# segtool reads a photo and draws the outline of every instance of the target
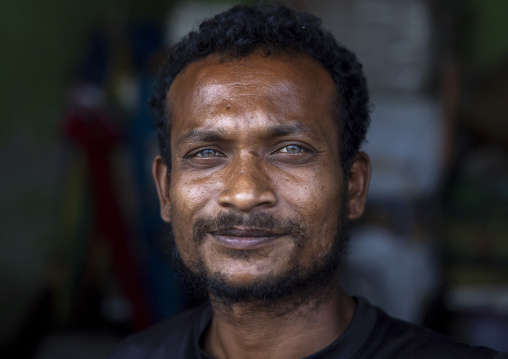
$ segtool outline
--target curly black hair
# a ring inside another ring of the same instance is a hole
[[[282,5],[257,5],[249,6],[239,5],[202,22],[197,32],[193,31],[172,47],[163,66],[160,71],[154,87],[154,93],[150,99],[150,104],[154,109],[156,117],[155,122],[157,130],[161,155],[169,170],[171,166],[170,133],[171,111],[167,103],[167,94],[174,79],[187,65],[213,54],[222,55],[232,59],[245,57],[256,51],[262,51],[268,56],[272,54],[300,54],[309,56],[323,66],[331,75],[338,93],[338,100],[333,109],[333,114],[339,124],[340,138],[340,155],[343,172],[348,179],[352,162],[366,133],[370,120],[368,90],[362,67],[353,53],[337,43],[332,34],[321,28],[321,20],[311,14],[297,12]]]

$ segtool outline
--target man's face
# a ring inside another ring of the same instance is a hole
[[[337,95],[331,77],[318,63],[306,57],[266,57],[255,54],[244,58],[222,62],[215,56],[193,63],[177,76],[170,89],[168,96],[171,118],[172,167],[169,175],[162,160],[156,157],[154,172],[161,200],[161,213],[164,220],[172,223],[176,245],[183,261],[192,271],[203,271],[234,287],[252,286],[286,276],[296,270],[303,273],[326,259],[333,247],[341,215],[345,183],[340,165],[338,125],[332,117],[332,108]]]

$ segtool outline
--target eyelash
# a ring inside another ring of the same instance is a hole
[[[282,147],[273,152],[273,154],[282,153],[291,155],[295,155],[303,153],[311,153],[313,151],[301,145],[295,144],[290,144]],[[198,158],[203,159],[221,157],[225,157],[224,154],[216,150],[210,148],[206,148],[187,156],[190,158]],[[298,149],[294,152],[289,151],[289,148]],[[210,156],[202,155],[206,152],[210,152]]]

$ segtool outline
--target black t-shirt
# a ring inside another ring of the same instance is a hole
[[[345,358],[358,359],[373,358],[371,359],[423,358],[442,359],[447,358],[474,359],[497,359],[508,358],[505,354],[497,354],[493,350],[482,347],[471,347],[467,345],[455,343],[450,339],[425,328],[389,317],[386,313],[371,305],[364,298],[357,298],[357,307],[350,325],[342,335],[328,346],[304,359]],[[108,359],[213,359],[202,350],[201,342],[203,334],[212,318],[212,307],[208,303],[188,311],[137,334],[129,336]]]

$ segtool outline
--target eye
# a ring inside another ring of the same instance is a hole
[[[279,152],[283,153],[296,154],[304,152],[307,152],[307,150],[303,147],[299,145],[291,144],[293,145],[288,145],[280,149]]]
[[[203,147],[199,148],[196,148],[188,153],[183,157],[183,164],[184,168],[197,170],[204,169],[210,169],[225,163],[226,157],[227,157],[225,153],[210,147]]]
[[[211,149],[204,149],[194,154],[194,157],[204,158],[217,157],[223,157],[223,154],[215,150]]]

